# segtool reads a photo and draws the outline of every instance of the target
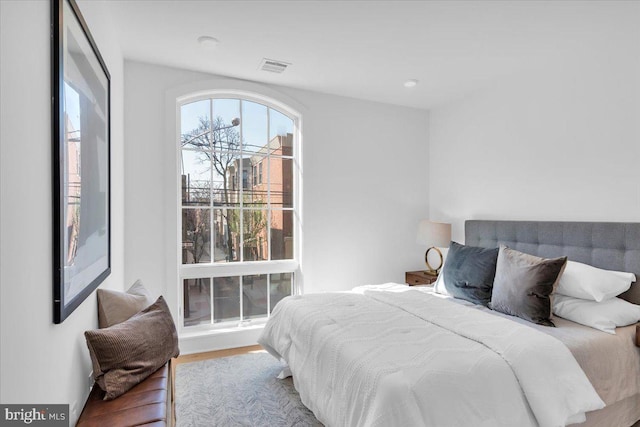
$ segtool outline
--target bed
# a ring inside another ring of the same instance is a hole
[[[552,318],[556,327],[544,326],[491,310],[483,306],[436,294],[427,289],[411,289],[405,285],[361,286],[352,292],[290,296],[277,305],[259,341],[269,352],[287,362],[302,401],[326,426],[532,426],[556,426],[569,425],[613,427],[628,427],[640,420],[640,348],[635,346],[635,325],[616,328],[615,334],[607,333],[557,317]],[[630,272],[640,276],[640,223],[618,223],[500,221],[472,221],[465,223],[465,245],[493,249],[503,244],[515,250],[545,258],[566,256],[571,260],[605,269]],[[640,288],[636,282],[621,297],[636,304],[640,303]]]

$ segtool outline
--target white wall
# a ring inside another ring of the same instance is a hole
[[[593,32],[584,33],[575,49],[552,64],[541,64],[539,69],[526,71],[499,82],[488,82],[485,88],[464,99],[430,110],[430,138],[429,187],[431,215],[453,222],[453,238],[464,241],[464,219],[481,219],[619,221],[640,221],[640,180],[638,176],[640,157],[640,28],[637,24],[640,7],[629,2],[630,10],[615,8],[605,19],[593,16]]]
[[[70,404],[78,416],[88,392],[88,378],[91,368],[83,331],[98,327],[95,294],[91,296],[59,326],[52,323],[52,241],[51,150],[50,23],[50,5],[48,1],[0,1],[0,79],[1,83],[0,126],[0,361],[0,403]],[[99,2],[81,1],[80,6],[111,74],[112,92],[112,272],[102,286],[122,290],[124,273],[123,220],[124,205],[123,172],[123,62],[119,47],[114,41],[103,5]]]
[[[303,268],[305,292],[344,290],[362,284],[404,280],[405,270],[422,268],[421,257],[424,250],[414,243],[418,220],[428,215],[426,116],[425,111],[273,86],[266,86],[161,66],[125,61],[125,127],[126,233],[127,261],[125,275],[127,283],[139,278],[156,292],[167,294],[176,285],[165,269],[167,245],[175,245],[176,231],[164,229],[168,217],[175,203],[167,198],[168,189],[175,185],[174,169],[166,167],[168,156],[175,156],[175,141],[167,134],[165,122],[175,120],[165,112],[165,95],[179,87],[194,86],[222,89],[227,85],[248,87],[286,102],[288,98],[303,106],[303,199],[304,219]],[[224,347],[227,341],[220,337],[210,343],[210,348]]]

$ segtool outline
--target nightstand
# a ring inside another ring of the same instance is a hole
[[[405,281],[409,286],[424,285],[431,285],[436,282],[437,276],[435,275],[429,275],[426,271],[422,270],[423,271],[413,271],[405,273]]]

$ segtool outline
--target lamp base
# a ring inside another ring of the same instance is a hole
[[[425,273],[429,275],[436,276],[440,273],[439,272],[443,265],[444,260],[442,252],[436,247],[430,247],[425,253],[425,261],[427,268],[427,269]],[[432,249],[436,251],[438,254],[440,258],[440,265],[435,269],[431,266],[428,259],[428,255],[429,253]]]

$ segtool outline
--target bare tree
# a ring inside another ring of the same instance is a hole
[[[222,189],[215,189],[214,203],[228,207],[237,202],[232,199],[231,195],[232,189],[229,188],[233,168],[240,162],[240,134],[235,128],[240,122],[235,118],[230,125],[226,123],[218,116],[213,121],[200,116],[198,125],[195,129],[182,135],[181,140],[182,147],[189,147],[198,148],[196,152],[203,162],[212,165],[215,171],[222,179]],[[223,219],[226,225],[227,249],[227,260],[233,260],[234,244],[230,226],[239,219],[233,210],[221,209]],[[194,258],[199,249],[195,245],[199,243],[194,240]]]

